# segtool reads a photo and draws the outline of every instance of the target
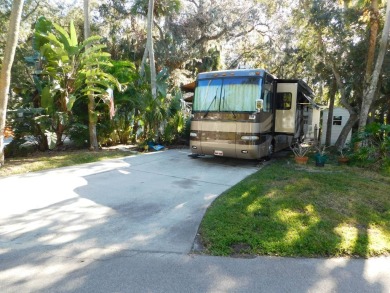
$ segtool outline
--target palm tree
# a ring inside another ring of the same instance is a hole
[[[154,55],[153,38],[152,34],[153,30],[154,8],[154,0],[149,0],[147,18],[147,41],[143,57],[141,64],[140,73],[142,76],[144,73],[144,68],[146,61],[147,57],[149,57],[151,85],[151,90],[153,98],[157,98],[156,71]]]
[[[366,72],[366,79],[367,84],[363,92],[363,96],[360,115],[359,118],[359,131],[363,131],[366,125],[369,111],[374,99],[380,73],[382,68],[384,57],[386,53],[389,36],[390,28],[390,0],[387,0],[387,4],[386,11],[385,21],[380,42],[380,46],[377,59],[375,65],[375,67],[371,76],[370,72]],[[371,61],[370,59],[367,61],[373,63],[374,58],[372,56]],[[372,0],[373,4],[377,4],[377,0]],[[367,79],[367,74],[369,76]]]
[[[90,150],[95,150],[95,151],[99,149],[97,138],[96,123],[95,114],[94,116],[95,107],[95,103],[94,96],[90,94],[88,94],[88,114],[89,128]],[[84,0],[84,38],[87,39],[90,37],[90,0]],[[90,46],[85,47],[88,49],[89,47]]]
[[[4,165],[4,133],[8,100],[8,94],[10,85],[11,77],[11,70],[14,58],[18,37],[23,6],[24,0],[14,0],[12,5],[12,9],[11,13],[8,33],[2,66],[0,74],[0,167]]]

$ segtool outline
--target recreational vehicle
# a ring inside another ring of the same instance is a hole
[[[264,157],[271,156],[273,152],[286,148],[291,144],[293,140],[316,139],[316,133],[315,129],[319,126],[320,112],[319,108],[313,100],[314,94],[308,85],[301,80],[292,80],[278,79],[263,69],[241,69],[234,70],[208,72],[199,74],[195,83],[190,136],[190,147],[193,155],[211,155],[250,159],[258,159]]]

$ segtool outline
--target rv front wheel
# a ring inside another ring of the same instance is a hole
[[[266,160],[270,160],[271,159],[273,155],[275,150],[274,143],[275,142],[271,142],[269,146],[268,147],[268,153],[266,157]]]

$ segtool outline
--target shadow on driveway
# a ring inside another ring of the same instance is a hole
[[[0,180],[2,213],[0,217],[0,292],[281,292],[331,291],[350,292],[354,291],[381,292],[389,291],[389,259],[351,260],[343,259],[329,260],[274,258],[263,257],[249,260],[188,255],[201,219],[207,207],[222,192],[257,170],[254,162],[207,158],[191,160],[184,151],[166,151],[166,152],[114,161],[113,168],[103,168],[97,173],[94,163],[77,170],[70,168]],[[27,187],[31,190],[13,200],[12,194]],[[10,205],[8,214],[3,205]],[[10,195],[7,199],[4,194]]]

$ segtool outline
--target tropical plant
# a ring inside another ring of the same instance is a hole
[[[143,128],[143,132],[142,139],[155,142],[160,140],[163,129],[166,124],[168,119],[172,116],[170,110],[170,104],[172,100],[171,96],[167,91],[167,81],[169,77],[167,69],[162,69],[157,75],[156,80],[156,84],[157,94],[155,98],[151,93],[144,92],[142,100],[140,102],[140,112],[139,121]],[[149,81],[145,78],[144,81],[146,88]],[[147,73],[149,71],[149,67],[147,65],[145,68]],[[145,75],[149,77],[149,74]]]
[[[351,153],[351,149],[347,146],[343,146],[345,147],[339,147],[338,150],[340,157],[341,158],[348,158],[348,155],[349,157]]]
[[[329,148],[325,145],[318,144],[320,145],[315,146],[316,151],[319,155],[324,156],[328,153],[327,152],[326,149]]]
[[[316,153],[314,157],[315,158],[316,166],[324,166],[324,165],[328,158],[326,148],[327,150],[327,146],[325,145],[317,144],[319,145],[315,146],[316,150]]]
[[[373,123],[366,125],[365,129],[357,134],[352,142],[360,146],[356,149],[355,149],[352,157],[358,165],[363,166],[368,166],[375,169],[384,169],[390,172],[390,125],[386,125],[378,123]]]
[[[290,148],[293,152],[296,158],[297,157],[305,157],[310,150],[311,150],[311,146],[305,143],[301,143],[297,142],[291,145]]]
[[[107,93],[107,88],[114,87],[120,88],[120,85],[116,79],[106,72],[105,68],[112,66],[109,59],[110,54],[103,52],[105,45],[100,44],[101,37],[97,36],[92,36],[78,44],[76,30],[72,20],[68,32],[60,26],[47,20],[42,17],[37,21],[34,45],[35,49],[39,49],[42,66],[41,74],[47,82],[46,86],[42,89],[41,100],[41,106],[46,109],[47,115],[41,119],[50,119],[52,128],[47,131],[54,131],[56,135],[56,146],[61,145],[64,133],[69,127],[70,115],[76,98],[90,95],[98,101],[100,100],[113,107],[112,99]],[[96,119],[95,109],[89,109],[89,119]]]
[[[178,140],[185,130],[186,124],[186,118],[185,114],[182,110],[181,94],[178,91],[175,95],[175,93],[171,96],[168,109],[169,109],[167,120],[162,130],[162,141],[165,143],[170,144]]]
[[[99,119],[98,125],[99,127],[99,142],[103,144],[118,143],[127,144],[130,140],[135,139],[133,131],[133,127],[136,122],[136,109],[140,109],[141,102],[144,97],[144,92],[147,92],[149,88],[139,84],[138,82],[140,78],[133,63],[129,61],[124,60],[122,61],[112,61],[113,66],[109,69],[109,73],[115,77],[124,87],[124,91],[114,90],[115,104],[115,116],[111,119]]]

